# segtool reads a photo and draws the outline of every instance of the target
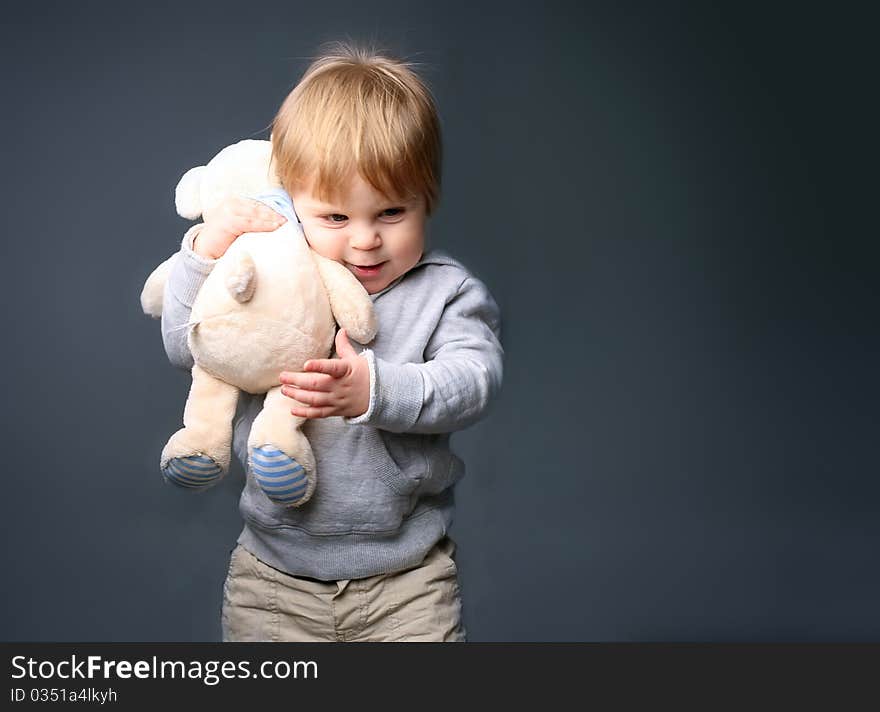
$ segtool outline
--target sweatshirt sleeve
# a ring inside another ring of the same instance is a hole
[[[503,369],[503,354],[499,308],[484,284],[474,276],[468,276],[447,305],[435,330],[425,347],[425,364],[395,364],[379,358],[369,348],[362,351],[370,366],[371,388],[368,411],[358,417],[344,419],[351,424],[368,424],[390,432],[429,433],[445,433],[463,429],[476,422],[484,415],[491,400],[501,388]]]
[[[191,227],[183,237],[180,250],[175,257],[164,288],[161,327],[164,346],[170,362],[176,367],[191,371],[194,362],[188,346],[188,331],[187,325],[195,297],[206,278],[216,264],[216,260],[201,257],[193,251],[193,240],[204,225],[200,223]]]

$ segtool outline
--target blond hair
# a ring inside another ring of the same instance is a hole
[[[289,191],[298,187],[314,192],[320,200],[333,202],[356,170],[376,190],[391,200],[424,197],[427,214],[431,213],[439,197],[441,166],[441,136],[439,119],[435,103],[428,88],[412,69],[412,64],[385,55],[378,51],[344,43],[334,43],[310,65],[297,85],[284,100],[273,122],[271,138],[274,168],[283,186]]]

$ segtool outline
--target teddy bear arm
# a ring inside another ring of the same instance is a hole
[[[252,298],[256,285],[256,269],[253,259],[249,253],[243,250],[234,255],[232,265],[228,272],[225,282],[226,287],[232,297],[240,303],[246,303]]]
[[[372,300],[361,284],[347,268],[337,262],[323,257],[311,251],[328,294],[333,315],[338,324],[356,341],[362,344],[367,344],[375,337],[377,329]]]

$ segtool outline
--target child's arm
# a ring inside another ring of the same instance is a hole
[[[346,346],[338,359],[318,360],[304,370],[322,373],[283,373],[280,380],[287,385],[283,393],[312,406],[298,409],[304,417],[326,417],[332,415],[346,415],[346,410],[360,402],[359,389],[366,388],[369,404],[353,411],[367,410],[356,417],[346,417],[350,424],[366,424],[393,432],[426,433],[445,433],[462,429],[478,421],[501,386],[503,367],[503,349],[500,342],[500,314],[497,304],[481,281],[469,275],[448,304],[425,349],[425,363],[395,364],[376,357],[369,348],[358,356]],[[363,376],[363,361],[367,361],[369,376]]]
[[[188,330],[187,325],[195,297],[203,283],[212,270],[217,260],[198,255],[193,248],[193,240],[201,231],[205,224],[197,224],[190,228],[184,236],[180,251],[174,256],[164,292],[161,325],[164,346],[170,362],[176,367],[187,370],[192,369],[194,361],[188,346]]]
[[[490,402],[500,389],[503,373],[503,349],[501,343],[500,310],[485,285],[475,277],[469,275],[447,306],[425,350],[425,364],[394,364],[377,358],[370,351],[365,355],[372,363],[370,407],[364,415],[348,421],[354,423],[368,423],[393,432],[428,433],[446,433],[462,429],[477,422],[484,414]]]

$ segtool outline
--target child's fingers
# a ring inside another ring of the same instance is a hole
[[[290,386],[284,386],[282,389],[282,394],[295,400],[297,403],[309,406],[321,407],[335,405],[336,401],[335,394],[318,391],[312,391],[300,389]]]
[[[296,406],[291,409],[291,414],[298,417],[311,418],[320,418],[332,416],[335,412],[335,408],[329,407],[316,407]]]
[[[333,386],[335,380],[332,376],[322,373],[285,372],[281,374],[280,380],[282,384],[312,391],[329,391]]]
[[[251,198],[241,196],[237,196],[230,200],[230,211],[242,217],[261,217],[266,218],[274,216],[281,217],[275,210],[261,201]]]
[[[270,216],[264,217],[242,217],[238,219],[237,227],[246,232],[266,232],[273,231],[284,223],[286,219],[281,216],[276,214],[274,217]]]
[[[286,222],[286,218],[259,201],[251,199],[242,199],[235,208],[235,217],[238,227],[243,230],[252,232],[263,231],[271,231]]]
[[[304,367],[304,371],[324,373],[335,378],[339,378],[348,374],[350,367],[348,363],[341,359],[318,359],[316,360],[307,361]]]

